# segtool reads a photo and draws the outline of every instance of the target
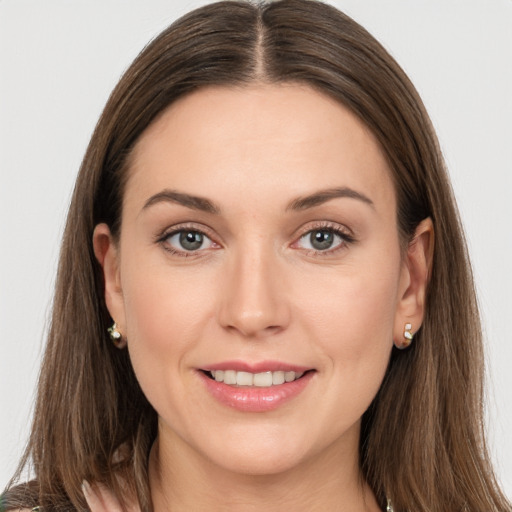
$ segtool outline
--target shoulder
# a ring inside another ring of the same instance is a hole
[[[141,512],[138,503],[135,501],[122,504],[117,498],[114,493],[101,484],[96,483],[92,485],[85,481],[84,481],[82,485],[84,496],[91,512]]]
[[[37,485],[35,481],[30,481],[25,483],[16,485],[9,488],[2,494],[0,494],[0,511],[5,512],[39,512],[38,499]]]

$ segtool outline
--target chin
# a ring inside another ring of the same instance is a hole
[[[242,454],[238,453],[219,461],[216,465],[221,467],[226,471],[250,477],[254,477],[275,476],[286,473],[300,466],[302,462],[301,458],[296,456],[291,457],[281,453],[268,453],[246,453]]]
[[[252,476],[278,475],[289,471],[300,466],[315,452],[307,442],[307,436],[305,432],[290,435],[282,426],[278,431],[279,435],[274,435],[278,432],[261,431],[240,436],[232,435],[228,436],[229,446],[224,442],[217,444],[213,439],[208,446],[203,445],[205,449],[205,454],[211,462],[227,471],[243,475]]]

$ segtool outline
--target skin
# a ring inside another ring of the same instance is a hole
[[[402,255],[397,227],[395,193],[388,164],[377,141],[358,118],[339,103],[305,86],[257,84],[241,88],[215,87],[203,89],[175,102],[145,131],[135,147],[124,197],[120,238],[115,243],[106,224],[95,227],[94,250],[104,270],[106,303],[124,338],[140,385],[159,416],[159,433],[150,457],[150,482],[155,510],[299,510],[380,510],[371,491],[360,479],[358,455],[360,420],[378,390],[386,370],[394,340],[403,341],[404,323],[412,323],[414,333],[421,326],[434,234],[429,218],[419,224],[414,241]],[[270,412],[242,412],[220,403],[207,392],[198,370],[211,364],[233,359],[251,362],[274,360],[308,367],[315,371],[307,387],[293,399]],[[166,200],[148,200],[166,189],[207,199],[219,208],[216,214]],[[367,198],[335,197],[303,210],[290,208],[293,202],[320,191],[346,187]],[[164,236],[176,228],[206,233],[199,250],[186,252],[176,236]],[[339,229],[328,249],[314,249],[309,234]],[[99,499],[93,509],[102,510]]]

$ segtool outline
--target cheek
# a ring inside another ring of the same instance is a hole
[[[359,275],[343,278],[339,278],[337,283],[332,279],[323,286],[317,281],[314,287],[309,287],[308,292],[301,295],[305,298],[299,305],[304,319],[312,328],[317,329],[323,334],[322,338],[326,340],[338,340],[337,346],[345,346],[356,350],[378,341],[384,336],[387,341],[391,341],[394,319],[397,303],[397,279],[394,271],[386,276]]]
[[[170,270],[168,265],[159,262],[151,264],[147,257],[143,267],[134,253],[123,260],[122,275],[126,277],[122,283],[125,309],[126,331],[131,361],[138,380],[147,398],[158,411],[184,400],[188,392],[184,383],[190,368],[189,359],[196,349],[200,338],[198,334],[204,330],[212,317],[210,296],[203,276],[200,287],[199,277],[189,273],[185,276],[184,272]]]
[[[144,344],[150,350],[158,351],[172,348],[174,353],[179,353],[181,348],[188,346],[198,328],[211,318],[208,286],[203,275],[172,269],[164,261],[148,266],[141,273],[137,258],[126,262],[125,273],[127,279],[123,284],[123,293],[126,313],[127,331],[131,343]]]
[[[371,400],[378,389],[387,367],[391,349],[394,323],[397,305],[399,271],[398,258],[368,266],[354,267],[347,271],[341,271],[316,280],[314,286],[309,286],[296,296],[305,298],[298,305],[303,328],[308,331],[308,338],[315,340],[315,348],[324,359],[326,368],[331,370],[336,381],[344,381],[341,385],[350,386],[353,392],[368,395],[366,401]]]

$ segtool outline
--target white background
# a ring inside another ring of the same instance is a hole
[[[0,411],[0,490],[12,473],[26,439],[35,384],[49,311],[60,237],[73,182],[91,132],[112,87],[141,48],[173,19],[204,2],[179,0],[0,0]],[[512,341],[508,328],[512,302],[512,0],[341,0],[331,2],[359,21],[383,43],[410,75],[423,97],[439,135],[467,231],[485,327],[488,362],[488,412],[491,449],[502,484],[508,496],[512,496],[512,372],[508,369],[512,360]]]

